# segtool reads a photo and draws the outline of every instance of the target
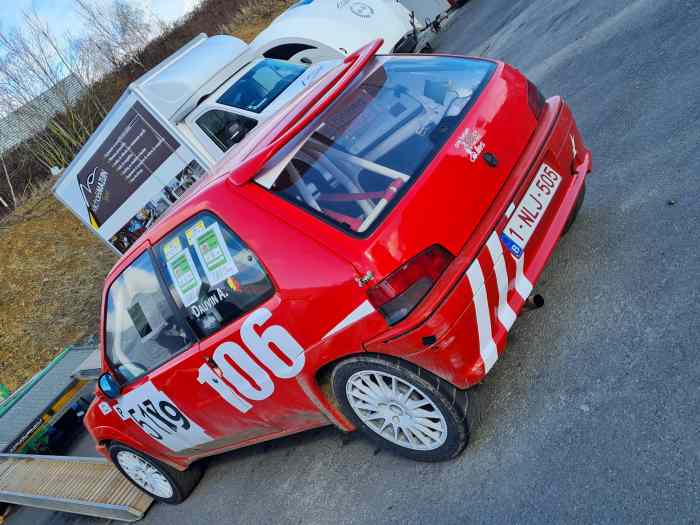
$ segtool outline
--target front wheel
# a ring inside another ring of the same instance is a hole
[[[420,461],[442,461],[456,457],[466,446],[469,438],[466,394],[432,375],[409,364],[394,359],[370,356],[359,356],[342,361],[333,371],[331,379],[334,394],[344,413],[366,436],[377,444],[405,457]]]
[[[201,465],[197,464],[191,466],[187,471],[181,472],[138,451],[124,445],[114,443],[109,448],[109,452],[114,464],[129,481],[155,499],[164,503],[175,504],[180,503],[186,499],[201,478],[203,472]]]

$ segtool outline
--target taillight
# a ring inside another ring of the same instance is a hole
[[[541,116],[545,106],[546,102],[544,97],[538,88],[532,82],[528,80],[528,103],[531,110],[536,119],[539,120]]]
[[[369,301],[384,315],[390,326],[406,318],[428,293],[454,258],[446,249],[438,245],[434,245],[411,259],[375,286],[368,290]]]

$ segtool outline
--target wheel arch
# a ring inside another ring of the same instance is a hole
[[[101,427],[95,430],[95,437],[98,448],[103,447],[109,457],[109,446],[116,444],[123,445],[138,451],[179,471],[186,471],[190,464],[185,458],[177,458],[167,455],[156,453],[152,450],[148,450],[140,443],[126,434],[113,427]]]
[[[334,425],[345,431],[355,430],[355,426],[341,413],[340,406],[332,388],[331,379],[333,370],[342,363],[355,358],[375,358],[405,367],[436,385],[451,387],[465,395],[456,396],[455,401],[459,404],[463,411],[467,411],[468,403],[466,391],[461,391],[448,382],[428,370],[417,365],[405,359],[392,355],[373,352],[353,352],[336,358],[324,364],[317,369],[314,375],[316,389],[323,397],[328,406],[332,408],[330,418]]]

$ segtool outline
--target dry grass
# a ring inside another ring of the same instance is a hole
[[[117,258],[111,252],[59,203],[50,195],[50,187],[46,186],[39,190],[13,214],[0,223],[0,382],[14,390],[44,366],[64,347],[86,336],[97,332],[103,279]]]
[[[229,23],[221,26],[220,33],[227,33],[242,39],[246,42],[250,42],[264,29],[268,26],[270,22],[284,11],[288,7],[295,2],[293,0],[250,0],[241,5],[238,10]]]
[[[11,215],[0,221],[0,382],[14,390],[42,368],[66,346],[98,332],[103,279],[116,260],[115,256],[51,195],[50,186],[47,184],[39,189]],[[237,10],[229,23],[221,26],[219,32],[232,34],[249,42],[288,6],[292,4],[293,0],[259,0],[246,2]],[[210,2],[201,9],[206,10],[217,2]],[[199,13],[196,21],[208,14]],[[217,33],[216,27],[212,27],[208,32]]]

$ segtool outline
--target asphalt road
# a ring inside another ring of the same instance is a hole
[[[359,436],[347,440],[332,427],[214,458],[204,479],[186,504],[176,507],[155,505],[142,523],[312,524],[427,523],[700,523],[700,366],[698,356],[700,333],[700,124],[700,4],[695,0],[471,0],[439,40],[441,51],[487,55],[511,62],[532,78],[546,94],[561,94],[568,100],[595,159],[586,201],[574,230],[563,240],[536,288],[547,299],[545,308],[525,315],[514,325],[508,351],[477,390],[483,418],[466,452],[455,461],[441,464],[418,464],[376,451]],[[55,514],[32,520],[32,524],[66,522]]]

